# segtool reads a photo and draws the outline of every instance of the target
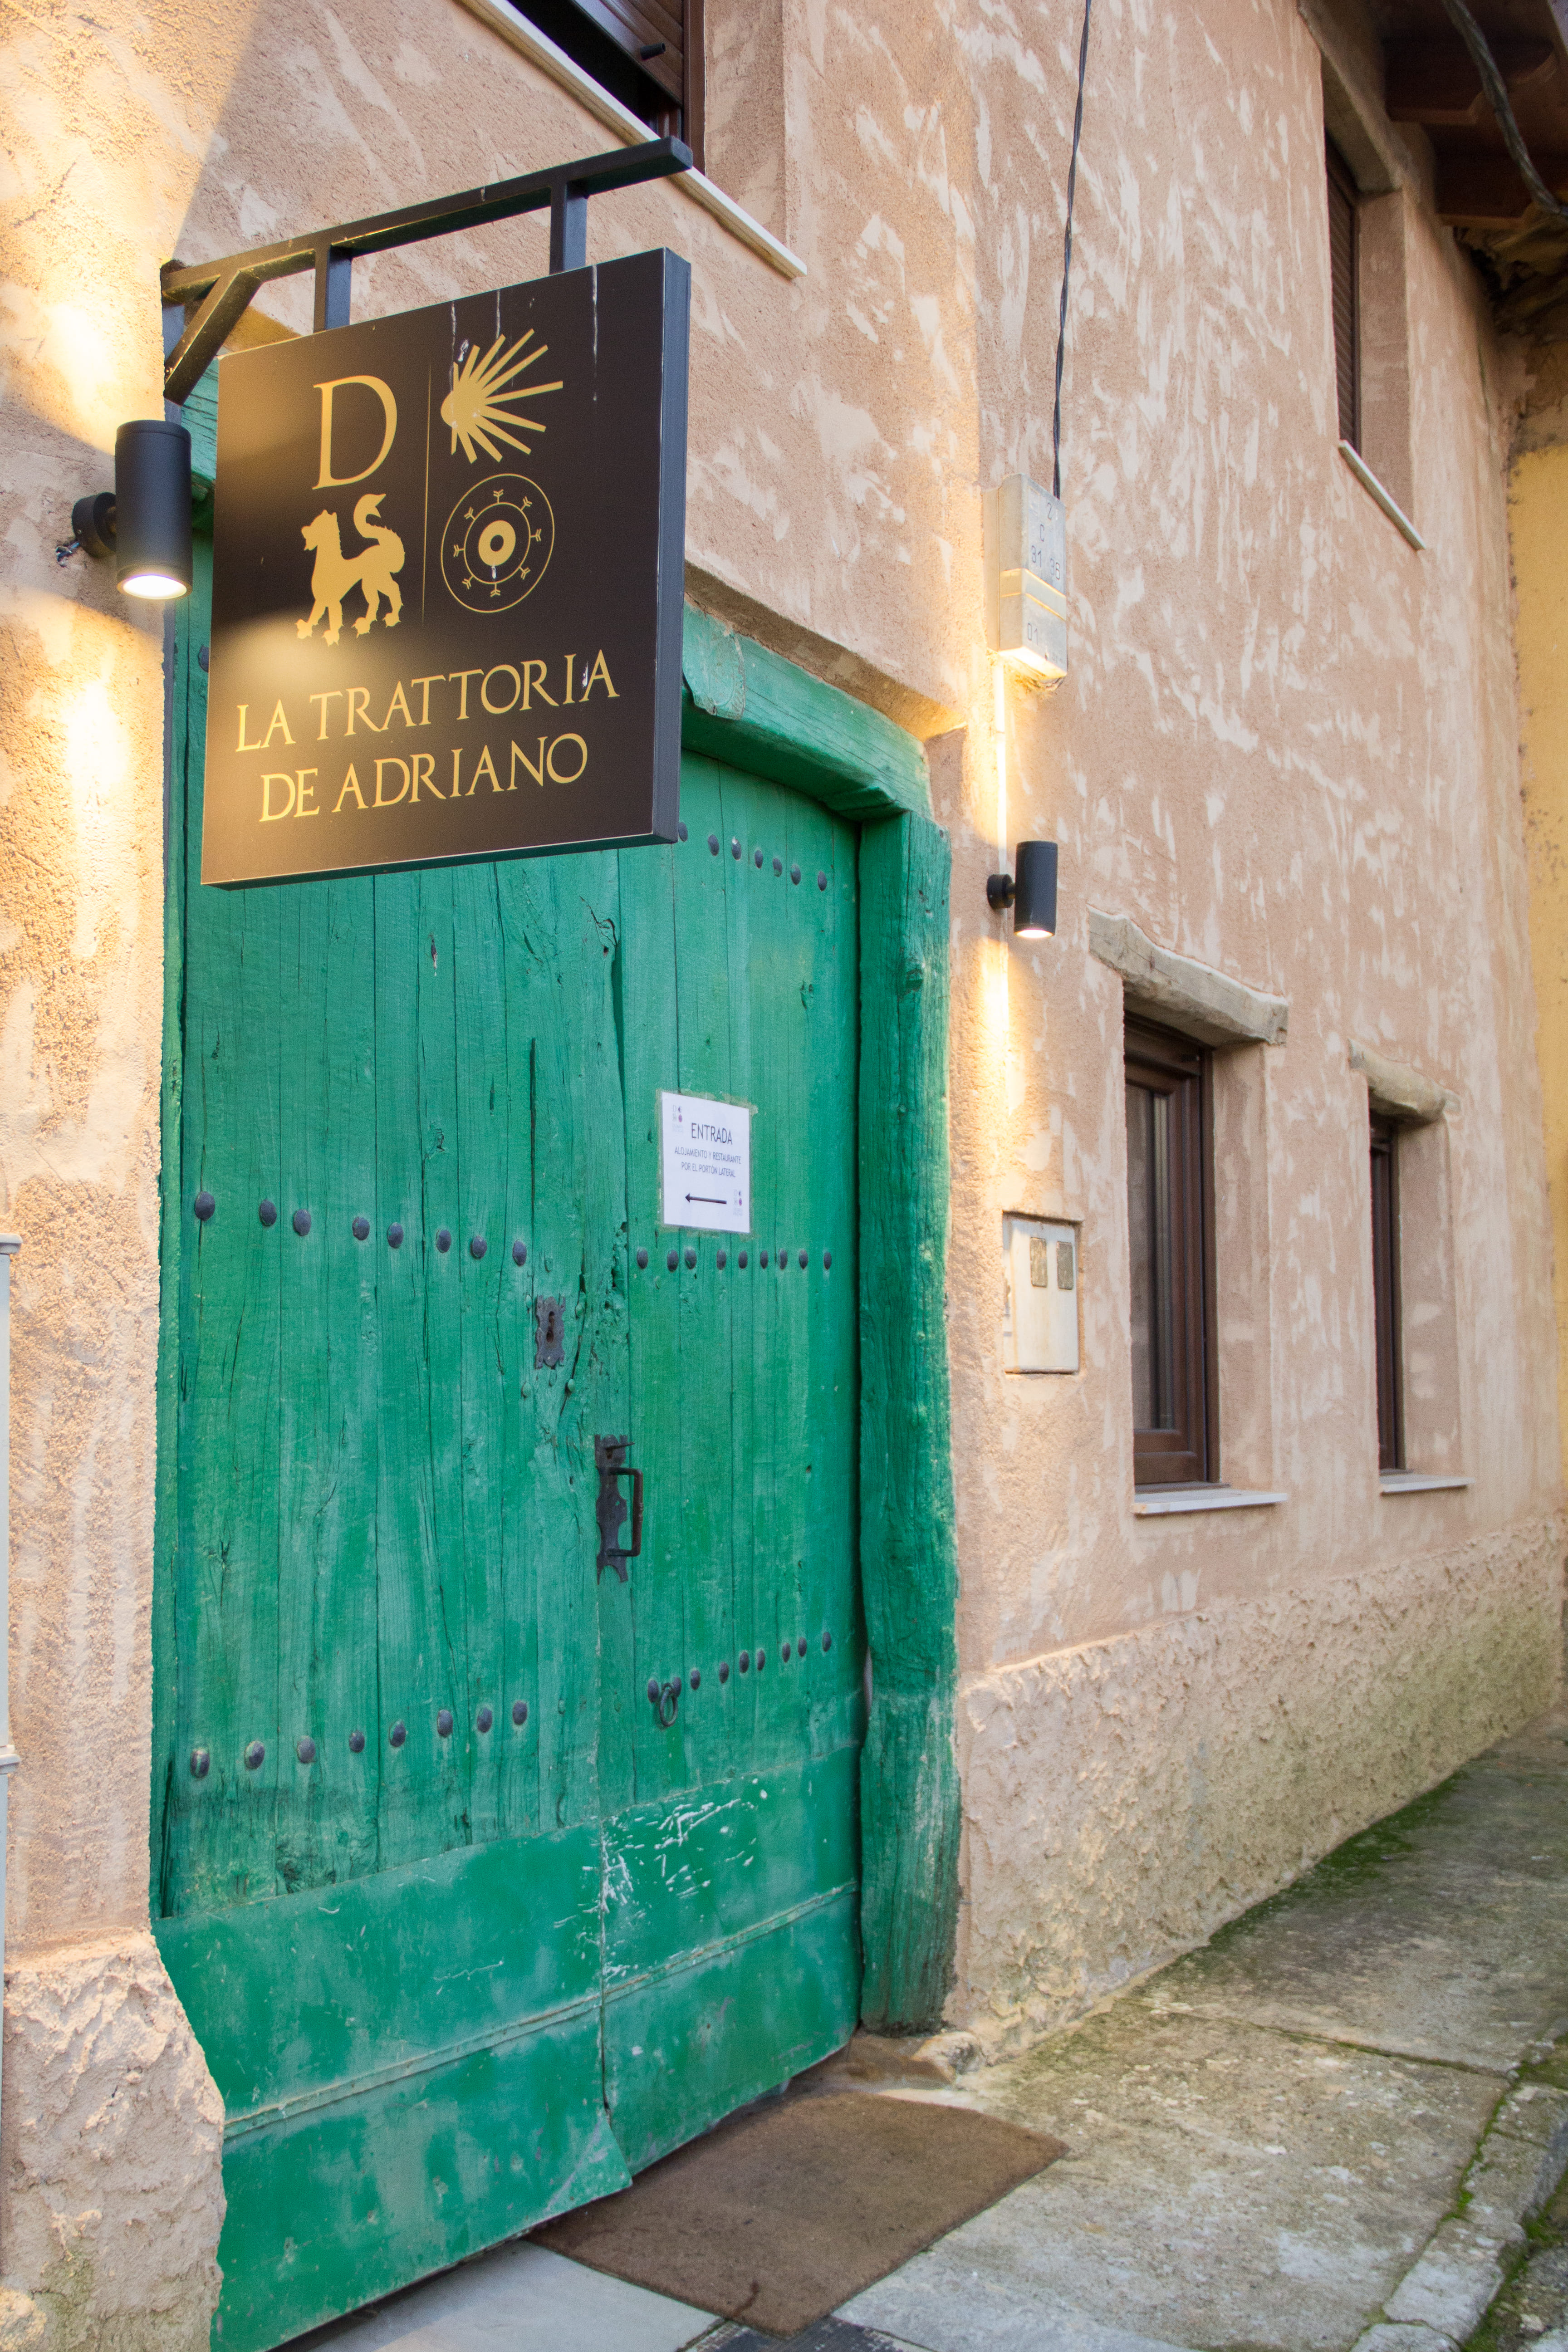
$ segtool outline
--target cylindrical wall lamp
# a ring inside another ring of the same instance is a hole
[[[1037,938],[1054,935],[1057,927],[1058,845],[1053,841],[1026,841],[1018,843],[1016,858],[1016,873],[989,876],[985,891],[992,911],[998,913],[1012,908],[1016,937]]]
[[[137,420],[121,425],[116,436],[114,494],[100,493],[76,501],[71,524],[77,542],[92,558],[115,557],[117,585],[129,595],[162,602],[188,593],[192,585],[191,440],[185,426],[156,420]]]

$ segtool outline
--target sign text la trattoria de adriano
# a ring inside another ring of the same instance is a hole
[[[678,814],[689,271],[678,256],[657,251],[229,356],[221,362],[202,880],[232,884],[577,846],[672,840]]]

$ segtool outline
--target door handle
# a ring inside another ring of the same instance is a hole
[[[647,1685],[647,1695],[660,1727],[668,1729],[675,1721],[682,1687],[682,1676],[677,1675],[661,1683],[656,1678],[650,1678]]]
[[[623,1583],[627,1581],[626,1561],[640,1555],[643,1522],[644,1473],[626,1461],[631,1437],[595,1437],[595,1450],[598,1481],[596,1513],[600,1541],[595,1570],[600,1576],[607,1566],[613,1566]],[[617,1541],[628,1509],[619,1481],[625,1477],[632,1480],[631,1541],[625,1548]]]

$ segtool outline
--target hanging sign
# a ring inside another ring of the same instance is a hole
[[[679,257],[657,251],[226,357],[220,363],[211,646],[201,872],[205,883],[235,884],[544,850],[673,840],[678,814],[689,270]]]
[[[750,1107],[664,1090],[659,1094],[662,1189],[662,1225],[747,1234],[752,1230],[751,1189]]]

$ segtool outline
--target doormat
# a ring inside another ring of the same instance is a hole
[[[626,2189],[550,2222],[533,2232],[535,2240],[580,2263],[775,2336],[793,2337],[1056,2159],[1064,2147],[1053,2138],[966,2108],[900,2097],[850,2093],[789,2098],[734,2118],[649,2168]]]

